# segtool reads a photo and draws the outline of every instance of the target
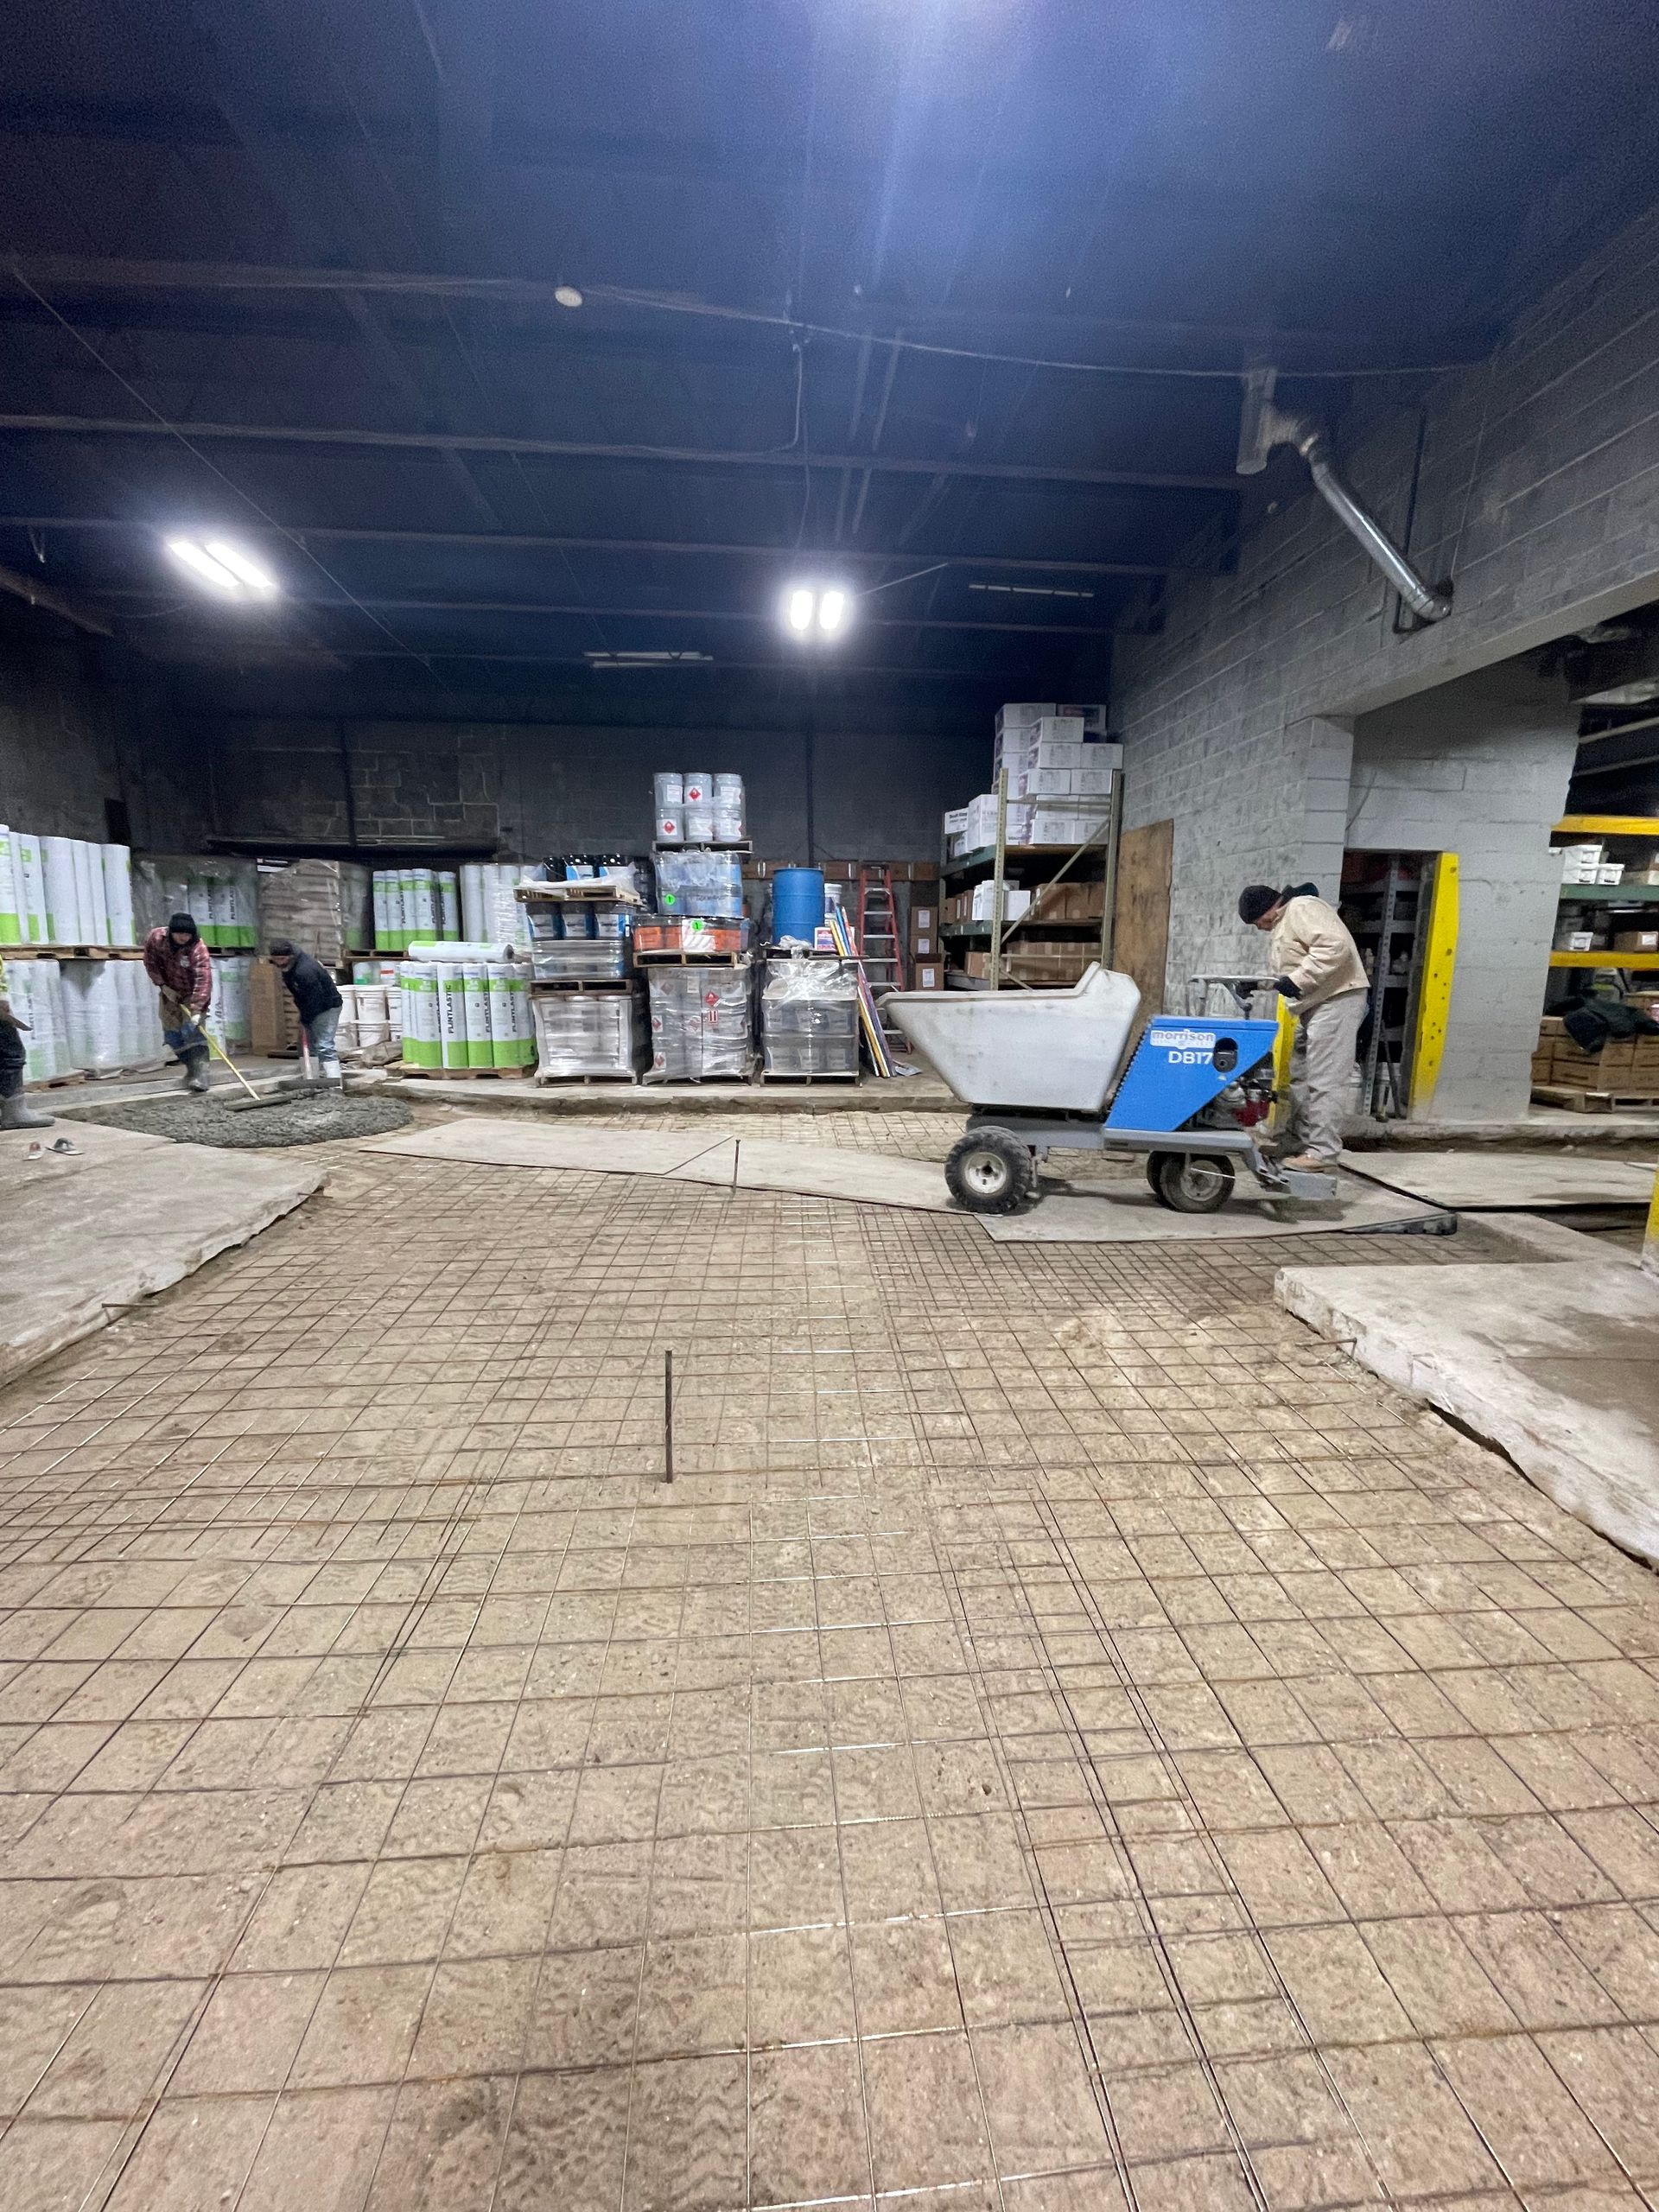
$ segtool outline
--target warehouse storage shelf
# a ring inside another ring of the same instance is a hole
[[[992,845],[963,855],[954,860],[947,860],[941,864],[941,874],[949,878],[994,867],[997,849]],[[1078,849],[1068,845],[1007,846],[1005,855],[1006,861],[1046,861],[1066,857]]]
[[[1100,934],[1100,922],[1097,917],[1083,919],[1027,920],[1021,918],[1021,936],[1048,935],[1061,940],[1077,939],[1098,940]],[[942,924],[939,933],[943,938],[969,942],[989,942],[993,925],[988,922]]]
[[[1640,970],[1659,969],[1659,952],[1621,952],[1607,948],[1587,951],[1551,951],[1548,963],[1550,968],[1573,968]]]
[[[1566,836],[1583,835],[1622,837],[1649,837],[1659,839],[1659,817],[1580,815],[1566,816],[1554,826],[1550,835]]]
[[[1595,903],[1613,906],[1632,906],[1659,902],[1659,884],[1622,886],[1562,885],[1560,892],[1560,904]]]

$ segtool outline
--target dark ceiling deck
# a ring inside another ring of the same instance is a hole
[[[1157,0],[14,0],[6,29],[0,165],[10,275],[0,280],[0,432],[7,462],[0,556],[159,660],[330,671],[359,698],[412,658],[475,687],[601,654],[686,652],[738,671],[799,664],[775,619],[781,587],[797,571],[844,575],[868,594],[838,665],[1097,695],[1115,630],[1154,622],[1167,575],[1226,565],[1240,515],[1233,468],[1241,365],[1272,358],[1299,397],[1335,417],[1370,377],[1481,358],[1514,305],[1620,218],[1651,155],[1659,10],[1600,0],[1173,5]],[[193,595],[160,551],[160,531],[210,524],[258,543],[286,586],[275,610],[230,609]]]

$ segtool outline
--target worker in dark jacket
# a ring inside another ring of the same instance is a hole
[[[323,1080],[338,1088],[343,1077],[335,1045],[335,1033],[343,1001],[329,972],[315,958],[297,950],[289,940],[278,937],[270,940],[268,951],[271,964],[278,969],[295,1003],[311,1051],[315,1055]]]

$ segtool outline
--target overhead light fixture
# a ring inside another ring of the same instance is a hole
[[[714,665],[714,656],[700,651],[627,649],[607,651],[589,648],[583,656],[592,668],[637,668],[658,669],[691,665],[706,667]]]
[[[1055,587],[1040,587],[986,582],[970,582],[968,588],[972,592],[997,594],[1006,595],[1036,596],[1083,601],[1092,600],[1095,595],[1091,590]]]
[[[787,588],[782,603],[782,619],[786,630],[799,639],[830,640],[844,633],[851,620],[855,595],[842,586],[797,583]]]
[[[276,578],[247,553],[223,538],[216,537],[202,540],[180,535],[165,539],[168,552],[199,582],[229,599],[275,597],[280,588]]]
[[[555,287],[554,298],[557,304],[569,309],[580,308],[584,303],[584,296],[576,286],[562,283]]]

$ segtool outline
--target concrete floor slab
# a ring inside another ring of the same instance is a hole
[[[1344,1153],[1343,1166],[1370,1181],[1441,1205],[1462,1209],[1491,1208],[1509,1211],[1620,1204],[1647,1205],[1654,1187],[1653,1162],[1577,1156],[1557,1151],[1465,1149],[1403,1154]]]
[[[1659,1564],[1659,1282],[1627,1261],[1563,1262],[1541,1265],[1455,1266],[1410,1277],[1370,1267],[1291,1268],[1279,1273],[1274,1288],[1281,1303],[1382,1378],[1426,1399],[1504,1451],[1541,1490],[1597,1530],[1651,1563]]]
[[[1652,2164],[1652,1748],[1659,1584],[1500,1461],[1361,1370],[1273,1303],[1273,1244],[1029,1250],[992,1244],[967,1217],[598,1173],[524,1174],[354,1147],[328,1197],[0,1395],[0,2073],[9,2094],[0,2201],[146,2212],[225,2203],[347,2212],[684,2212],[791,2205],[827,2212],[1169,2212],[1392,2204],[1514,2209],[1623,2204]],[[1456,1243],[1395,1236],[1368,1249],[1406,1281],[1431,1284]],[[839,1115],[837,1141],[941,1154],[949,1137]],[[677,1480],[662,1481],[663,1373],[673,1352]]]
[[[27,1134],[0,1135],[0,1203],[3,1204],[4,1268],[0,1270],[0,1383],[22,1374],[52,1353],[105,1325],[112,1313],[178,1282],[221,1251],[247,1241],[321,1187],[325,1170],[293,1160],[177,1145],[149,1135],[77,1122],[71,1135],[79,1154],[26,1163]]]

